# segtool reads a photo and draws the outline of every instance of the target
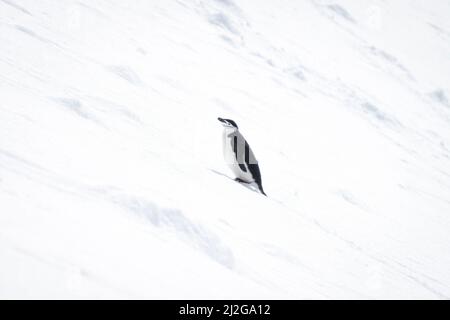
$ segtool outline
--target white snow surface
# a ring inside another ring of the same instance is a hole
[[[450,299],[450,2],[445,0],[358,1],[280,0],[0,0],[0,299],[17,299],[444,299]],[[222,157],[222,127],[216,117],[235,119],[259,160],[266,197],[235,182]]]

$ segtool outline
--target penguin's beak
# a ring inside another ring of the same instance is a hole
[[[219,117],[218,120],[223,123],[225,123],[224,119],[223,119]]]

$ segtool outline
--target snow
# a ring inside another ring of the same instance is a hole
[[[0,299],[88,299],[111,298],[136,299],[450,299],[450,1],[358,1],[156,0],[150,1],[88,0],[0,0]],[[234,182],[223,159],[219,116],[235,120],[258,158],[267,198]]]

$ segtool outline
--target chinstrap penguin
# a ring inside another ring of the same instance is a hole
[[[233,120],[218,118],[218,119],[222,124],[224,128],[223,135],[223,152],[226,163],[235,175],[236,177],[236,181],[249,184],[255,182],[263,195],[267,196],[263,189],[261,175],[259,166],[254,154],[246,140],[239,131],[237,124]]]

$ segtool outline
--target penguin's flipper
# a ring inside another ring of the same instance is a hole
[[[239,146],[240,141],[238,140],[238,136],[236,135],[235,134],[232,141],[232,145],[236,161],[240,168],[243,172],[247,172],[247,167],[246,169],[245,163],[243,157],[244,154]]]

